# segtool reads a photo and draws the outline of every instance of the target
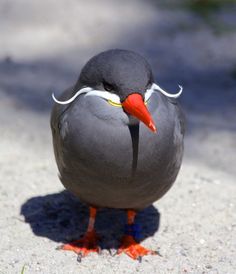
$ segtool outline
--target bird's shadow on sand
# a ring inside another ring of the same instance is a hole
[[[63,192],[41,196],[34,197],[26,201],[21,208],[21,213],[25,218],[25,222],[30,224],[32,230],[35,235],[48,238],[56,242],[64,243],[81,237],[86,230],[88,222],[88,206],[80,201],[67,191],[61,191]],[[110,209],[100,209],[97,215],[95,227],[101,238],[100,244],[102,249],[118,248],[120,239],[124,232],[124,226],[126,222],[126,215],[124,210]],[[136,218],[136,222],[140,224],[141,228],[141,233],[139,239],[140,242],[153,235],[158,231],[160,219],[160,215],[157,209],[150,205],[148,208],[139,212]]]

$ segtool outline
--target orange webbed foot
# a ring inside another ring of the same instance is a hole
[[[140,262],[142,258],[142,257],[146,255],[157,255],[158,253],[157,251],[153,251],[148,249],[137,243],[132,235],[124,235],[122,239],[121,247],[118,250],[117,254],[125,253],[126,254],[130,257],[135,260],[138,259]]]
[[[73,251],[79,255],[78,257],[78,261],[81,261],[81,258],[84,257],[93,252],[100,253],[100,248],[97,243],[99,238],[94,230],[87,232],[86,233],[81,239],[73,241],[73,242],[62,245],[59,249]]]

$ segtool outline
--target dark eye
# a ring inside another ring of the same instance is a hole
[[[107,83],[103,83],[104,88],[106,91],[110,91],[114,90],[114,87],[111,85]]]

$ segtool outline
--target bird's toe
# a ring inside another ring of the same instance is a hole
[[[99,238],[95,231],[93,230],[94,231],[87,232],[81,239],[73,241],[73,242],[62,245],[59,249],[64,250],[73,251],[78,254],[78,261],[80,261],[82,257],[84,257],[93,252],[100,254],[101,250],[99,246],[98,247],[98,242]]]
[[[133,237],[134,236],[129,235],[125,235],[122,240],[122,242],[121,246],[118,250],[117,254],[125,253],[126,254],[133,259],[141,261],[142,257],[146,255],[157,255],[158,253],[154,251],[148,249],[137,243]]]

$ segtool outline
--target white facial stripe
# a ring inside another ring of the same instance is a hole
[[[89,87],[85,87],[85,88],[80,89],[74,96],[69,99],[65,101],[60,101],[56,99],[54,93],[52,95],[53,100],[57,103],[60,104],[65,105],[63,104],[68,104],[72,102],[80,95],[84,93],[86,93],[85,97],[86,96],[97,96],[104,99],[109,100],[117,104],[121,104],[120,99],[121,98],[117,95],[106,91],[95,90]]]
[[[88,92],[87,91],[86,97],[89,96],[97,96],[104,99],[109,100],[117,104],[121,104],[120,99],[121,98],[117,95],[116,94],[105,91],[96,90],[92,90]]]
[[[178,98],[181,94],[183,90],[183,87],[179,85],[180,91],[179,89],[178,93],[174,94],[171,94],[165,91],[156,84],[154,83],[151,88],[152,89],[155,91],[156,90],[160,91],[161,93],[168,97],[173,98]]]
[[[145,100],[146,103],[150,98],[151,96],[155,91],[152,87],[150,89],[146,89],[148,90],[146,91],[144,96]]]
[[[80,95],[84,93],[86,93],[85,97],[90,96],[97,96],[104,99],[108,101],[114,102],[116,104],[121,104],[119,96],[113,93],[106,91],[95,90],[90,87],[87,87],[80,89],[74,96],[69,99],[65,101],[60,101],[55,98],[54,93],[52,95],[53,100],[57,103],[62,105],[71,103],[72,102]],[[145,91],[145,102],[147,102],[150,98],[153,93],[157,91],[159,91],[163,94],[168,97],[174,98],[178,98],[181,94],[183,89],[182,86],[178,85],[180,89],[178,93],[174,94],[167,93],[167,92],[160,88],[157,84],[153,83],[150,89],[147,89],[146,93]]]
[[[75,95],[68,100],[64,101],[60,101],[55,98],[54,93],[52,95],[53,100],[57,103],[60,104],[65,105],[63,104],[68,104],[72,102],[81,94],[86,93],[92,90],[93,89],[89,87],[85,87],[85,88],[80,89]]]

